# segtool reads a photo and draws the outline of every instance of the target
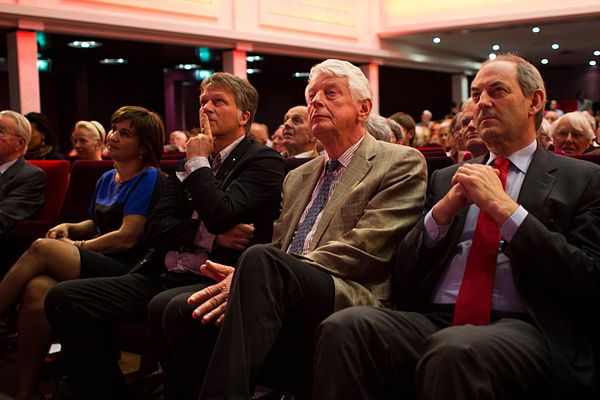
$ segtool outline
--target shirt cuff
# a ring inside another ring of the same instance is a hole
[[[204,223],[201,222],[196,232],[193,243],[199,249],[207,252],[211,252],[214,244],[215,236],[208,231]]]
[[[203,156],[199,156],[191,159],[187,160],[184,166],[185,171],[176,171],[176,175],[181,182],[185,180],[191,173],[200,168],[205,167],[210,168],[210,164],[208,158]]]
[[[449,229],[450,224],[446,225],[438,225],[434,219],[432,215],[432,209],[426,215],[424,219],[424,226],[425,230],[424,235],[424,242],[427,249],[432,247],[445,237]]]
[[[520,205],[505,223],[501,227],[501,234],[505,241],[510,242],[517,231],[529,213]]]

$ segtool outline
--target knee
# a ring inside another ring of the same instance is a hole
[[[476,359],[476,347],[471,339],[470,327],[465,326],[459,327],[452,327],[441,330],[431,336],[425,341],[421,358],[417,366],[418,370],[424,368],[429,364],[435,365],[435,368],[457,368],[465,365],[467,360],[471,360]]]
[[[245,277],[259,273],[263,274],[266,269],[270,269],[274,265],[273,261],[275,258],[274,252],[280,251],[272,246],[261,244],[257,244],[247,249],[242,255],[237,263],[236,274]]]
[[[357,306],[338,311],[328,317],[319,324],[315,336],[315,341],[317,345],[326,346],[335,346],[339,347],[343,346],[354,347],[355,338],[362,336],[358,333],[368,328],[370,321],[369,315],[372,311],[370,307],[362,306]]]
[[[147,313],[147,318],[150,326],[158,325],[162,325],[162,320],[165,309],[171,299],[171,296],[167,296],[163,292],[153,297],[148,304],[146,309]]]
[[[30,246],[26,253],[28,256],[37,257],[42,257],[50,253],[49,249],[50,251],[56,245],[57,241],[53,239],[39,238],[34,241]]]
[[[47,276],[39,276],[30,280],[26,285],[23,291],[22,302],[22,307],[41,309],[44,305],[44,300],[47,294],[57,282]]]
[[[200,322],[195,320],[192,316],[192,313],[195,307],[188,304],[187,300],[191,293],[182,293],[172,298],[164,308],[163,317],[163,323],[165,327],[175,327],[179,326],[183,323],[187,323],[200,324]]]

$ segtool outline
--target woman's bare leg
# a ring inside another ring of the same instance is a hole
[[[18,375],[17,400],[24,400],[39,397],[39,387],[41,370],[45,356],[51,343],[52,331],[46,319],[44,309],[44,300],[46,295],[57,282],[50,277],[41,275],[30,280],[26,285],[23,292],[22,301],[19,312],[18,325],[18,359],[17,363]]]
[[[30,247],[10,269],[0,283],[0,313],[5,312],[9,307],[17,302],[19,296],[29,281],[37,276],[44,275],[49,276],[58,281],[74,279],[80,277],[80,257],[78,249],[73,245],[54,239],[38,239],[32,243]]]

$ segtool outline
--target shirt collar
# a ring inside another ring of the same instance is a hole
[[[531,162],[533,158],[535,152],[537,148],[537,141],[534,139],[530,144],[523,148],[511,154],[507,157],[515,167],[517,167],[522,173],[526,173]],[[490,157],[486,165],[490,165],[498,156],[491,152],[490,153]]]
[[[241,136],[241,137],[237,139],[225,148],[219,152],[222,161],[224,161],[233,150],[245,137],[246,136]]]
[[[364,139],[364,135],[361,139],[349,148],[337,159],[344,168],[346,168],[350,162],[354,154]],[[326,163],[331,159],[327,152],[325,152],[325,161]]]

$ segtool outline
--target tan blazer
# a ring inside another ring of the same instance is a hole
[[[419,151],[403,146],[378,141],[366,134],[339,183],[325,206],[308,253],[304,256],[296,255],[308,261],[311,265],[333,275],[335,287],[335,310],[354,305],[381,305],[389,296],[390,262],[396,245],[421,217],[424,201],[427,177],[425,160]],[[284,182],[282,209],[280,217],[274,224],[273,244],[284,251],[289,247],[300,218],[306,207],[324,167],[324,156],[320,156],[289,172]]]

